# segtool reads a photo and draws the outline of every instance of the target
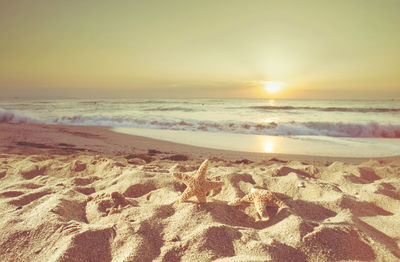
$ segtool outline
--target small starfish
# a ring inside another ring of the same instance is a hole
[[[180,198],[181,203],[186,201],[193,196],[197,197],[199,203],[206,202],[206,197],[208,192],[215,189],[221,188],[224,182],[218,182],[210,181],[206,179],[206,173],[208,166],[208,160],[206,159],[201,165],[194,176],[192,176],[182,173],[173,173],[174,178],[183,182],[187,187],[183,193]]]
[[[265,214],[269,217],[266,207],[268,206],[273,207],[284,208],[288,208],[288,205],[286,204],[281,200],[272,192],[267,190],[261,189],[256,189],[252,188],[249,194],[246,195],[242,198],[238,198],[228,204],[228,205],[233,206],[237,206],[244,202],[253,203],[254,203],[256,211],[257,211],[261,218],[265,218]]]

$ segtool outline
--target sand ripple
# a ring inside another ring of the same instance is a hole
[[[151,156],[150,162],[137,158],[108,157],[87,153],[78,153],[65,156],[34,155],[27,158],[19,155],[5,154],[0,155],[0,196],[0,261],[225,261],[339,261],[343,260],[380,261],[398,261],[400,257],[400,181],[399,176],[400,164],[398,160],[387,162],[370,161],[357,165],[338,162],[326,164],[277,161],[249,162],[231,162],[220,159],[211,159],[208,175],[211,180],[224,182],[224,186],[204,203],[189,202],[181,204],[177,202],[185,186],[173,178],[169,170],[175,169],[191,174],[201,163],[202,159],[182,159],[176,160]],[[260,220],[253,205],[227,206],[228,202],[247,194],[254,187],[274,191],[291,209],[267,208],[271,217],[268,221]]]

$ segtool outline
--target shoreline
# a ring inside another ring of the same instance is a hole
[[[150,150],[156,150],[166,153],[185,154],[195,158],[208,158],[217,157],[229,160],[238,160],[247,159],[253,161],[261,161],[276,158],[287,161],[295,160],[302,161],[327,162],[341,161],[347,163],[360,163],[371,159],[378,160],[391,160],[400,159],[400,156],[382,157],[339,157],[293,154],[262,153],[237,151],[210,148],[177,143],[129,134],[123,134],[112,130],[112,127],[98,126],[81,126],[59,125],[33,124],[17,123],[19,124],[4,123],[0,123],[0,140],[3,141],[0,145],[0,152],[5,153],[30,154],[33,152],[40,152],[44,150],[51,150],[55,153],[65,151],[66,145],[71,145],[70,149],[77,148],[81,151],[91,151],[113,155],[119,155],[135,153],[146,153]],[[21,148],[21,143],[26,145]]]
[[[205,147],[211,149],[233,151],[247,153],[268,153],[277,155],[308,156],[336,157],[349,158],[371,158],[400,156],[400,138],[362,138],[340,137],[316,136],[277,136],[250,134],[227,133],[198,131],[176,130],[137,128],[113,127],[112,130],[121,133],[145,137],[153,139],[194,146]]]

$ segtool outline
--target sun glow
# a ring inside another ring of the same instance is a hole
[[[274,151],[274,146],[275,148],[274,141],[274,140],[270,138],[266,137],[265,137],[263,141],[263,151],[266,153],[273,153]]]
[[[272,94],[279,93],[277,92],[281,91],[285,84],[283,82],[273,81],[264,81],[262,82],[264,90],[269,93]]]

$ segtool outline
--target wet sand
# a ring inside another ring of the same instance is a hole
[[[118,127],[111,130],[126,134],[136,135],[146,137],[177,143],[213,149],[222,149],[232,151],[264,153],[270,153],[278,155],[306,155],[310,157],[317,156],[356,158],[362,158],[400,156],[400,138],[361,138],[339,137],[311,136],[274,136],[247,134],[213,132],[174,130],[131,128],[124,128]]]

